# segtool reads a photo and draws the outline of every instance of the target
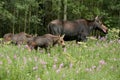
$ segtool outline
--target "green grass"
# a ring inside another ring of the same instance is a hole
[[[34,50],[31,52],[30,52],[23,46],[17,46],[5,44],[6,45],[0,45],[0,80],[119,80],[120,78],[120,41],[119,41],[116,39],[102,41],[100,40],[93,40],[89,39],[87,42],[80,45],[76,44],[75,41],[70,42],[66,42],[66,47],[64,50],[59,46],[53,47],[50,54],[47,54],[43,52],[37,52]]]

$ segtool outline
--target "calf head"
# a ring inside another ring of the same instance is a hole
[[[101,22],[99,17],[97,16],[95,19],[95,27],[99,29],[105,33],[106,35],[108,32],[108,28]]]
[[[35,46],[36,48],[36,43],[32,40],[28,40],[30,41],[27,41],[27,47],[28,51],[31,51]]]
[[[9,34],[5,34],[4,37],[3,37],[5,42],[10,41],[11,41],[13,34],[11,33],[7,33]]]
[[[63,36],[58,36],[57,43],[61,45],[63,46],[61,47],[65,47],[65,43],[63,38],[64,38],[65,35],[61,35]]]

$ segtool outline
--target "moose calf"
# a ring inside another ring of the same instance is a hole
[[[61,36],[57,36],[50,34],[44,34],[46,35],[34,37],[33,39],[28,41],[27,43],[28,47],[28,50],[31,51],[33,49],[37,50],[38,47],[44,48],[46,51],[47,52],[49,48],[50,51],[50,47],[54,46],[55,44],[59,44],[63,46],[61,47],[65,47],[65,44],[63,39],[64,37],[64,35],[60,37]]]

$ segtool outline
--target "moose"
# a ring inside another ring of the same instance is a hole
[[[14,33],[8,33],[3,36],[3,40],[4,42],[8,42],[12,40],[13,34]]]
[[[65,44],[63,39],[64,37],[64,36],[63,34],[60,38],[60,36],[56,36],[51,34],[45,34],[42,36],[33,37],[33,39],[29,40],[27,43],[28,47],[27,47],[29,51],[33,50],[33,49],[37,50],[39,48],[37,47],[44,48],[47,53],[49,49],[50,52],[50,47],[55,46],[53,45],[59,44],[63,46],[61,47],[65,47]]]
[[[28,34],[24,32],[21,32],[12,36],[12,43],[18,45],[24,44],[27,43],[28,39],[32,38],[33,36]]]
[[[94,29],[98,29],[104,33],[105,34],[109,33],[108,32],[108,28],[101,22],[99,17],[98,16],[93,20],[79,19],[73,21],[69,21],[57,20],[59,19],[51,21],[48,25],[47,29],[48,33],[55,35],[61,35],[65,34],[64,40],[66,41],[71,40],[76,40],[76,42],[81,41],[85,41],[87,40],[87,36],[89,36],[89,35]]]
[[[21,32],[16,34],[10,33],[8,33],[3,36],[4,43],[5,42],[11,41],[13,44],[19,45],[20,43],[20,45],[26,43],[28,39],[29,40],[31,37],[32,39],[32,35],[30,35],[24,32]]]

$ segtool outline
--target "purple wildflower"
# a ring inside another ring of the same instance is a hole
[[[118,43],[120,43],[120,40],[118,40]]]
[[[100,39],[101,41],[105,41],[106,39],[106,37],[101,37]]]
[[[46,65],[48,63],[42,60],[40,62],[42,65]]]
[[[64,65],[62,62],[59,66],[60,70]]]
[[[15,53],[14,58],[15,59],[17,59],[17,55]]]
[[[101,60],[100,59],[99,64],[103,65],[107,63],[103,60]]]
[[[54,64],[53,67],[53,69],[56,69],[56,64]]]
[[[73,66],[72,62],[71,64],[70,62],[70,68],[74,67]]]
[[[2,63],[4,62],[0,61],[0,65],[4,64]]]
[[[25,44],[25,48],[28,48],[30,46],[26,45]]]

